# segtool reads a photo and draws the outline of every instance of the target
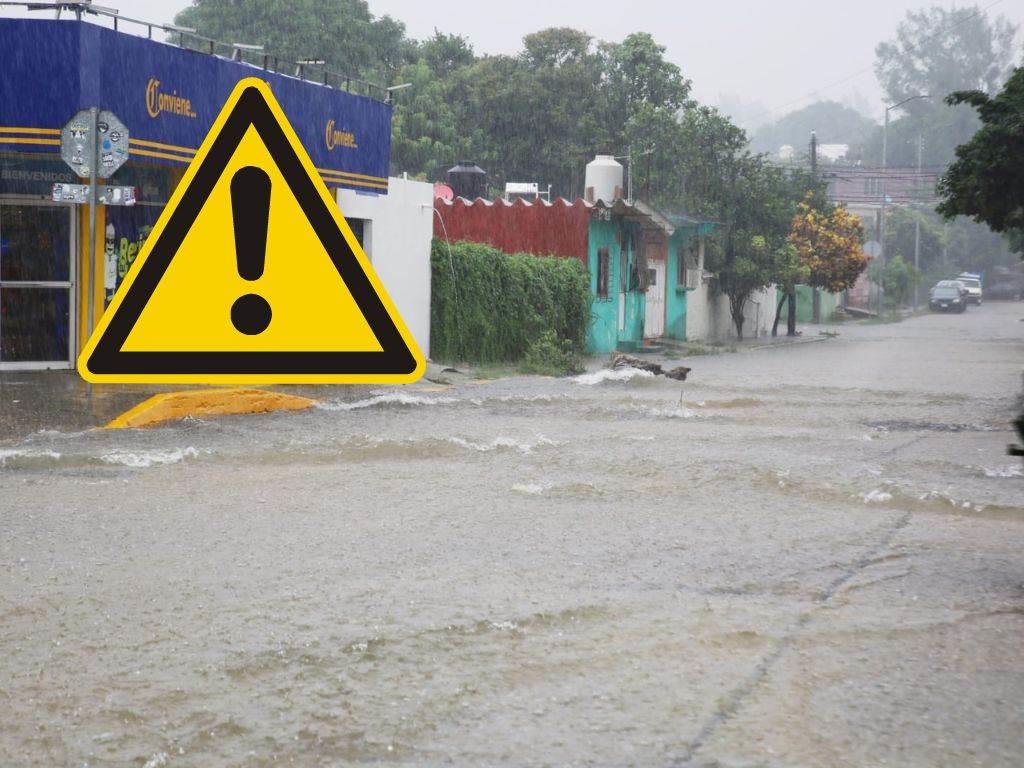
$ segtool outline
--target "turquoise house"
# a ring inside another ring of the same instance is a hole
[[[703,239],[714,231],[715,223],[681,214],[667,214],[666,217],[673,226],[673,232],[668,238],[665,256],[666,264],[664,286],[664,324],[661,336],[683,342],[687,337],[688,294],[700,287],[703,258]],[[647,325],[656,331],[657,317],[651,317]],[[651,306],[657,306],[655,300]]]
[[[600,356],[617,350],[634,352],[644,346],[645,340],[666,337],[684,341],[687,333],[687,293],[700,285],[702,236],[710,232],[714,224],[680,215],[667,215],[638,200],[557,201],[472,201],[459,198],[452,201],[435,201],[435,237],[486,243],[508,253],[522,253],[578,259],[588,268],[592,296],[591,319],[587,335],[587,353]]]
[[[687,294],[699,286],[703,238],[714,230],[714,223],[679,214],[664,214],[640,201],[629,202],[620,199],[611,204],[600,201],[594,204],[588,231],[588,265],[593,296],[591,325],[588,336],[588,351],[592,354],[605,354],[617,350],[629,352],[641,349],[647,339],[667,338],[684,341],[687,333]]]

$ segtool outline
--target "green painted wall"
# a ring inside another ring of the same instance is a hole
[[[627,290],[625,295],[624,328],[619,332],[619,299],[622,276],[622,249],[619,242],[628,244],[641,242],[639,226],[614,219],[610,221],[591,220],[589,227],[588,248],[588,266],[593,296],[591,319],[587,340],[587,351],[591,354],[607,354],[619,348],[627,348],[642,343],[646,303],[644,294],[635,290]],[[606,298],[597,296],[598,250],[607,246],[609,253],[609,294]],[[635,252],[627,247],[626,270],[627,279],[634,265]]]
[[[588,242],[588,266],[593,297],[591,312],[591,320],[587,338],[587,353],[598,354],[611,352],[616,348],[617,338],[617,287],[619,283],[619,246],[615,239],[616,225],[611,221],[591,221],[589,225]],[[607,298],[599,297],[597,292],[598,262],[598,250],[603,247],[608,247],[610,268],[609,283],[609,294]]]
[[[688,289],[679,284],[678,253],[681,248],[686,248],[697,233],[696,228],[679,227],[669,239],[666,270],[666,283],[667,289],[666,300],[665,337],[681,340],[686,340],[687,299]]]
[[[796,315],[798,323],[813,323],[813,290],[809,285],[796,285],[797,309]],[[835,294],[824,291],[819,291],[820,300],[820,322],[829,322],[832,318],[837,307],[842,305],[842,293]],[[783,307],[780,325],[784,323],[788,311],[788,307]],[[776,289],[776,308],[783,295],[781,290]]]

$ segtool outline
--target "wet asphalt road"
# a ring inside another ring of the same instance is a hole
[[[924,316],[900,324],[842,327],[840,338],[761,351],[690,358],[691,382],[593,372],[573,380],[525,378],[335,393],[311,412],[184,422],[155,430],[108,433],[48,429],[0,443],[0,766],[538,765],[649,766],[1020,766],[1024,752],[1024,483],[1020,462],[1004,454],[1024,353],[1024,307],[993,303],[961,316]]]

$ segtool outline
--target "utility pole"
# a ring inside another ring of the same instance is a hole
[[[633,174],[633,167],[632,146],[630,145],[627,150],[628,165],[627,166],[627,201],[631,206],[633,202],[632,182]]]
[[[94,330],[95,310],[96,255],[98,180],[98,166],[100,162],[100,155],[98,121],[99,109],[93,106],[90,110],[90,133],[89,162],[90,166],[88,207],[89,227],[89,234],[87,254],[88,261],[87,278],[87,332],[90,338]],[[87,389],[91,395],[91,384]]]
[[[645,196],[648,203],[651,204],[651,186],[652,164],[652,159],[653,151],[648,151],[647,154],[646,185]]]
[[[920,219],[921,211],[919,206],[915,213],[914,267],[915,271],[914,293],[913,310],[917,311],[919,304],[919,276],[918,272],[919,268],[920,244]],[[922,164],[922,155],[923,137],[919,133],[917,152],[917,178],[915,183],[918,189],[914,189],[920,199],[920,188]]]
[[[816,132],[812,130],[810,142],[810,162],[812,177],[812,183],[817,184],[817,144]],[[818,287],[812,286],[812,321],[815,323],[820,323],[820,296]]]
[[[883,271],[887,258],[885,246],[887,194],[887,144],[889,121],[889,112],[911,101],[930,98],[929,94],[918,94],[906,98],[899,102],[885,107],[885,113],[883,131],[882,166],[882,196],[880,226],[880,264]],[[884,294],[884,277],[882,277],[881,293]]]

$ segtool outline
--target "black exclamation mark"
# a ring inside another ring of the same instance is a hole
[[[230,188],[237,269],[239,276],[248,281],[254,281],[260,278],[264,272],[271,186],[269,175],[258,167],[248,166],[237,171],[232,178]],[[268,327],[272,316],[271,308],[265,297],[250,292],[238,298],[231,307],[231,320],[236,330],[247,335],[258,335]]]

